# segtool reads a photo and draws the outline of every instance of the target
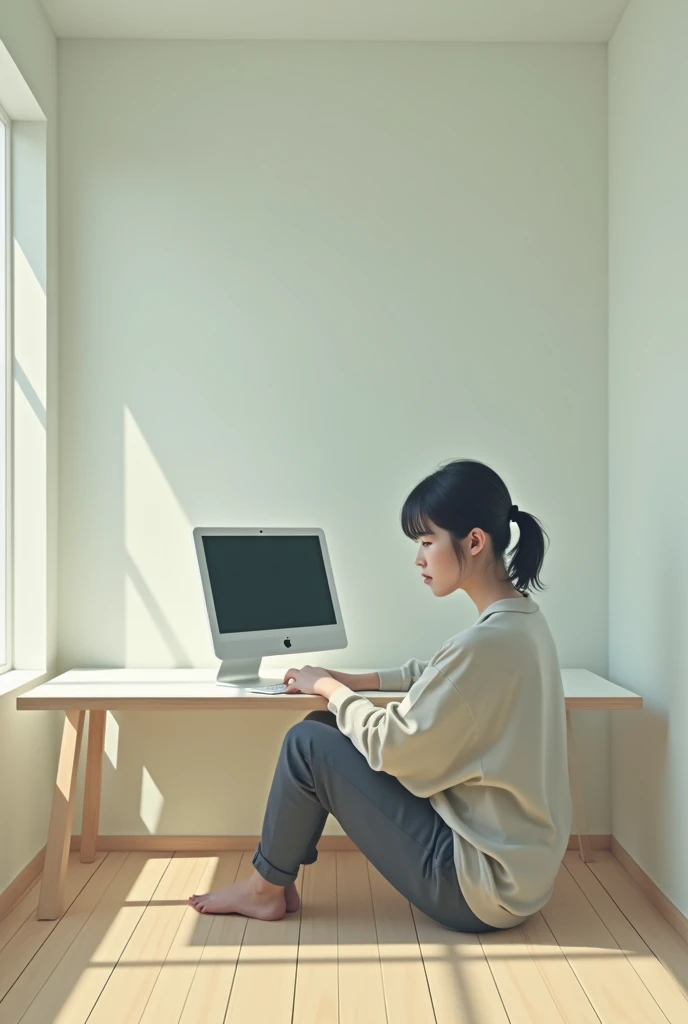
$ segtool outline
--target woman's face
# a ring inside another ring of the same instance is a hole
[[[460,570],[459,565],[449,532],[431,523],[432,533],[423,535],[418,539],[419,549],[415,564],[419,567],[422,575],[432,577],[428,582],[423,584],[431,589],[435,596],[446,596],[459,588],[460,582]]]

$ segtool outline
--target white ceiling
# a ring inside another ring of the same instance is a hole
[[[58,37],[92,38],[233,39],[492,41],[518,42],[531,41],[597,42],[608,40],[629,0],[40,0]]]

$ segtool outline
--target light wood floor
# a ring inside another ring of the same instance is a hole
[[[209,856],[111,852],[87,866],[71,855],[67,889],[68,910],[58,922],[36,920],[38,882],[0,923],[0,1021],[4,1024],[122,1024],[221,1024],[468,1024],[558,1024],[639,1024],[688,1021],[688,946],[649,902],[610,853],[595,852],[596,861],[586,867],[575,852],[567,854],[552,899],[542,911],[519,929],[479,936],[450,932],[411,907],[359,853],[325,853],[299,877],[302,910],[277,922],[259,922],[236,916],[198,916],[185,902],[187,896],[251,873],[251,853],[231,853]]]

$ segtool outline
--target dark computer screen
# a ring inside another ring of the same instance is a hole
[[[274,629],[292,629],[303,626],[335,625],[336,619],[318,536],[244,536],[206,535],[202,538],[211,589],[220,633],[228,633]]]

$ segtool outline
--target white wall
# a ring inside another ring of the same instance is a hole
[[[613,716],[613,831],[618,840],[684,914],[688,914],[688,749],[685,738],[688,725],[687,566],[683,551],[688,492],[685,473],[688,426],[684,388],[688,373],[688,311],[686,277],[688,262],[688,133],[686,127],[688,8],[682,0],[657,0],[650,4],[633,0],[611,42],[609,55],[610,191],[610,677],[644,695],[645,711]]]
[[[24,0],[0,6],[0,41],[2,45],[0,100],[15,121],[13,129],[13,201],[12,206],[14,290],[13,438],[14,446],[14,617],[13,664],[17,668],[54,670],[56,653],[57,531],[57,177],[57,43],[37,0]],[[7,677],[0,681],[0,893],[45,844],[56,768],[59,716],[53,713],[16,712],[17,689],[11,690]]]
[[[553,540],[543,571],[551,590],[538,597],[557,639],[562,665],[607,670],[606,55],[604,46],[541,46],[64,42],[59,44],[61,228],[60,667],[215,665],[190,535],[194,524],[320,525],[326,530],[350,642],[348,649],[299,659],[341,669],[399,664],[409,656],[429,657],[447,637],[474,622],[476,610],[464,594],[438,603],[421,583],[413,563],[417,548],[400,533],[399,510],[408,491],[445,458],[482,458],[503,475],[517,503],[543,519]],[[295,716],[277,712],[268,716],[118,714],[119,748],[111,719],[104,779],[103,833],[257,833],[280,740]],[[575,716],[582,737],[592,831],[609,832],[606,714]]]
[[[0,38],[5,45],[47,118],[52,118],[57,106],[56,83],[57,49],[55,37],[38,0],[9,0],[0,5]]]

